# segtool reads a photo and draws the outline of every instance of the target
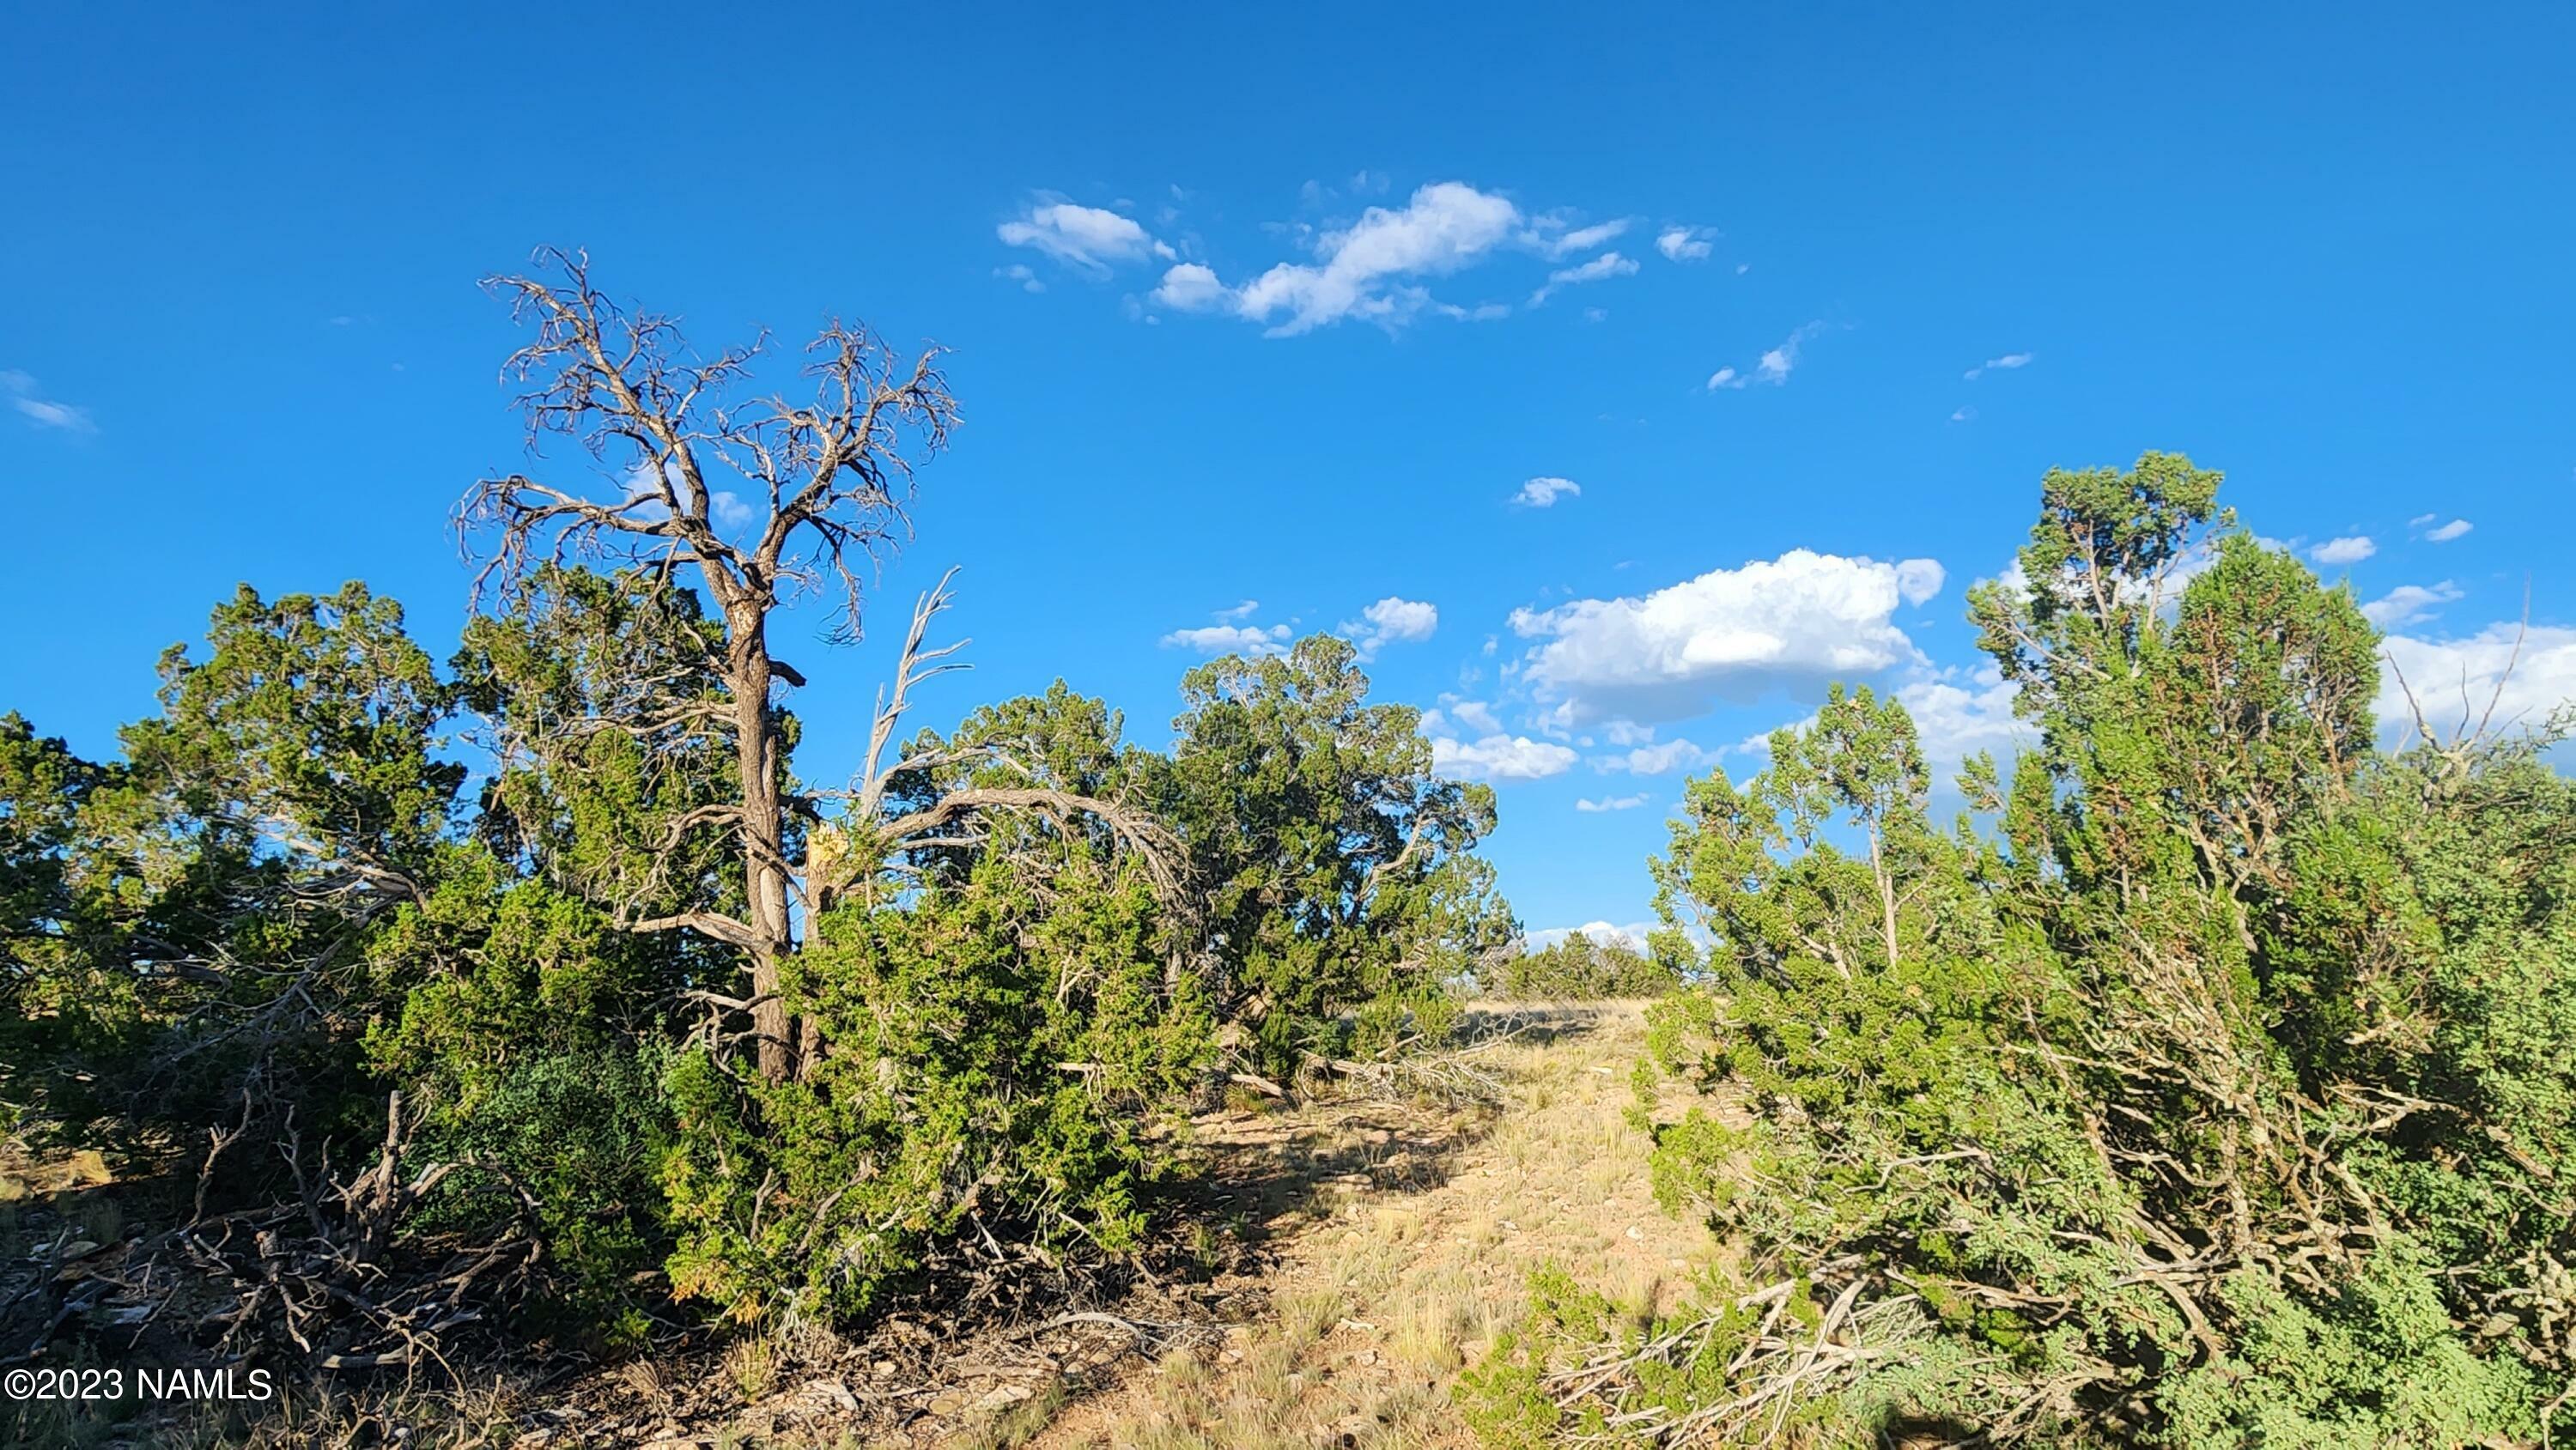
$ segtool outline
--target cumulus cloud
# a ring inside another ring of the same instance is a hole
[[[2368,620],[2383,629],[2395,628],[2434,616],[2440,606],[2463,598],[2463,592],[2448,579],[2429,586],[2400,585],[2379,598],[2362,604],[2361,611]]]
[[[2417,734],[2415,716],[2407,698],[2409,689],[2432,729],[2446,738],[2479,725],[2492,707],[2491,728],[2507,730],[2539,724],[2556,708],[2576,698],[2576,628],[2498,622],[2464,639],[2436,640],[2397,635],[2382,642],[2386,663],[2375,709],[2384,732],[2400,738]]]
[[[754,508],[732,491],[716,491],[710,499],[711,509],[715,522],[724,529],[738,529],[751,522],[754,516]]]
[[[1232,304],[1232,295],[1209,267],[1195,263],[1179,263],[1169,268],[1150,296],[1151,300],[1163,306],[1182,311],[1207,311],[1224,309]]]
[[[2449,522],[2427,531],[2426,538],[2437,543],[2453,541],[2471,531],[2473,526],[2468,520],[2455,518]]]
[[[1550,508],[1561,497],[1580,497],[1582,490],[1578,483],[1561,477],[1543,476],[1528,479],[1512,499],[1515,504],[1532,508]]]
[[[1797,364],[1804,342],[1824,329],[1825,323],[1812,322],[1795,330],[1778,346],[1763,353],[1750,374],[1740,372],[1733,366],[1722,367],[1708,379],[1706,386],[1709,391],[1744,388],[1755,384],[1777,385],[1785,383]]]
[[[1177,257],[1172,248],[1152,237],[1138,222],[1112,211],[1061,201],[1035,203],[1023,217],[998,225],[997,236],[1006,245],[1033,249],[1089,276],[1106,276],[1116,264]]]
[[[2035,355],[2028,352],[2018,352],[1992,358],[1977,366],[1969,369],[1963,374],[1964,380],[1974,381],[1987,371],[2000,370],[2015,370],[2026,366],[2034,360]]]
[[[1265,629],[1256,625],[1220,625],[1175,630],[1163,636],[1159,643],[1165,647],[1181,647],[1209,655],[1230,654],[1258,657],[1285,653],[1291,632],[1286,625],[1275,625]]]
[[[1446,777],[1488,781],[1537,780],[1561,774],[1576,763],[1577,753],[1567,746],[1497,732],[1468,742],[1442,736],[1432,738],[1435,770]]]
[[[1014,264],[994,269],[994,276],[1017,282],[1026,292],[1041,293],[1046,290],[1044,282],[1037,278],[1033,270],[1024,264]]]
[[[1656,238],[1656,247],[1663,256],[1674,262],[1703,261],[1711,255],[1715,233],[1710,229],[1680,225],[1674,225],[1664,229]]]
[[[1420,727],[1426,735],[1452,734],[1452,723],[1481,735],[1503,734],[1503,727],[1491,706],[1484,702],[1451,695],[1442,695],[1440,707],[1424,712]]]
[[[1998,668],[1989,663],[1966,675],[1955,669],[1923,674],[1890,692],[1912,718],[1927,766],[1936,787],[1949,784],[1969,756],[1985,750],[2007,764],[2015,752],[2038,744],[2037,732],[2013,713],[2018,686],[2003,679]],[[1769,733],[1746,738],[1731,749],[1738,754],[1768,756]],[[1784,728],[1801,730],[1814,726],[1818,717],[1813,712]]]
[[[1530,303],[1534,306],[1543,304],[1552,293],[1563,286],[1576,285],[1618,276],[1631,275],[1639,270],[1639,263],[1611,250],[1577,266],[1551,271],[1547,283],[1531,294]]]
[[[0,372],[0,391],[7,394],[12,410],[38,427],[88,435],[97,431],[95,423],[84,409],[53,399],[41,396],[36,379],[28,373],[13,369]]]
[[[1623,811],[1644,805],[1650,797],[1645,792],[1632,795],[1599,799],[1579,798],[1575,804],[1576,811],[1583,813],[1605,813]]]
[[[1512,629],[1524,639],[1540,640],[1521,663],[1524,676],[1543,700],[1564,701],[1577,719],[1619,717],[1646,723],[1688,718],[1720,699],[1748,700],[1773,687],[1870,674],[1920,658],[1912,642],[1891,620],[1902,602],[1922,603],[1941,587],[1943,572],[1933,560],[1886,562],[1799,550],[1710,572],[1639,597],[1576,600],[1544,610],[1522,608],[1509,617]]]
[[[1964,687],[1946,677],[1915,680],[1899,687],[1895,693],[1915,723],[1925,758],[1936,782],[1946,784],[1968,756],[1985,750],[2007,763],[2016,751],[2038,744],[2035,732],[2012,712],[2018,688],[1990,664],[1975,670]]]
[[[2372,557],[2377,551],[2373,540],[2365,536],[2336,537],[2309,549],[2310,557],[2318,563],[2331,566],[2357,563]]]
[[[1359,646],[1360,658],[1371,659],[1385,644],[1415,642],[1429,639],[1436,630],[1438,615],[1436,605],[1390,595],[1366,607],[1360,620],[1344,622],[1338,631]]]
[[[1597,920],[1579,926],[1540,929],[1528,932],[1525,939],[1531,950],[1543,950],[1578,934],[1605,945],[1621,945],[1643,953],[1647,948],[1648,933],[1657,928],[1655,923],[1645,922],[1616,925],[1605,920]]]

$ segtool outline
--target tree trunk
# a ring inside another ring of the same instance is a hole
[[[794,1074],[798,1032],[778,994],[781,964],[793,949],[779,780],[779,744],[766,707],[773,667],[766,650],[764,612],[748,603],[729,618],[728,687],[733,697],[742,806],[741,841],[744,861],[748,923],[760,938],[750,966],[759,1069],[766,1080],[780,1083]]]

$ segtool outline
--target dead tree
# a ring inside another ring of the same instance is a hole
[[[796,893],[781,720],[770,699],[774,684],[802,685],[802,677],[772,654],[771,615],[801,592],[833,596],[836,639],[859,637],[866,590],[861,571],[885,559],[905,535],[916,467],[944,447],[959,417],[933,347],[906,361],[863,325],[828,321],[805,349],[810,399],[750,392],[751,365],[769,343],[766,334],[706,359],[691,352],[672,317],[620,308],[593,285],[586,253],[541,250],[534,275],[499,275],[485,281],[537,335],[508,359],[503,375],[519,384],[532,453],[546,434],[569,436],[614,473],[608,491],[514,474],[479,481],[456,510],[460,537],[484,548],[475,588],[507,585],[543,563],[593,559],[695,575],[724,622],[720,681],[729,701],[740,801],[721,812],[739,844],[748,904],[741,919],[704,909],[633,923],[640,930],[692,930],[745,953],[760,1071],[774,1082],[795,1072],[799,1036],[778,993],[780,962],[796,949],[791,899]]]

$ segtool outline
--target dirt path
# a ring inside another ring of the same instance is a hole
[[[1349,1164],[1312,1178],[1300,1205],[1255,1192],[1275,1256],[1268,1316],[1230,1331],[1223,1345],[1179,1351],[1068,1407],[1030,1443],[1048,1450],[1235,1450],[1472,1445],[1450,1398],[1450,1384],[1522,1311],[1529,1271],[1551,1261],[1640,1314],[1667,1307],[1709,1255],[1706,1231],[1663,1215],[1650,1198],[1645,1140],[1622,1117],[1632,1098],[1630,1071],[1643,1049],[1642,1012],[1632,1004],[1560,1009],[1492,1056],[1511,1081],[1509,1106],[1479,1132],[1409,1134],[1386,1115],[1328,1107],[1202,1125],[1213,1149],[1232,1153],[1254,1182],[1261,1163]]]

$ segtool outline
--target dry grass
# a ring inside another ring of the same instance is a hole
[[[1110,1393],[1073,1407],[1033,1443],[1049,1450],[1307,1450],[1311,1447],[1447,1447],[1473,1444],[1451,1407],[1450,1382],[1523,1312],[1528,1271],[1551,1260],[1642,1316],[1672,1305],[1708,1257],[1707,1234],[1664,1216],[1650,1201],[1645,1140],[1622,1119],[1631,1098],[1630,1069],[1644,1046],[1641,1008],[1631,1003],[1528,1009],[1539,1029],[1491,1054],[1511,1083],[1512,1100],[1486,1133],[1421,1174],[1347,1173],[1324,1181],[1302,1228],[1285,1228],[1268,1319],[1233,1330],[1223,1348],[1179,1351]],[[1305,1113],[1330,1123],[1330,1108]]]

